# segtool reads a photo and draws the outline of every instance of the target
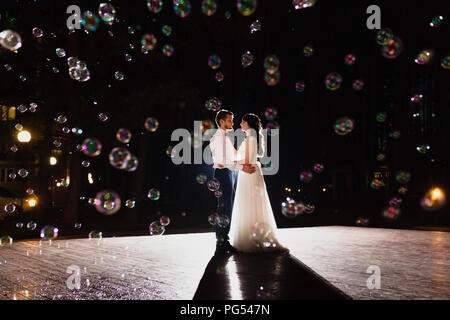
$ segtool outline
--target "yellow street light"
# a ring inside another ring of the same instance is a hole
[[[35,207],[37,204],[37,199],[35,198],[31,198],[33,199],[27,199],[28,206],[31,207]]]
[[[27,130],[23,130],[19,132],[18,131],[17,138],[19,142],[21,142],[28,143],[31,139],[31,134]]]
[[[52,156],[51,158],[50,156],[50,165],[54,166],[55,165],[57,164],[57,159],[56,158]]]

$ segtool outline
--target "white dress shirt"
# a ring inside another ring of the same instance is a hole
[[[212,137],[210,141],[210,148],[214,164],[213,167],[215,168],[219,168],[219,164],[226,168],[230,170],[242,170],[243,165],[234,163],[237,159],[234,147],[229,137],[226,136],[225,130],[219,128]]]

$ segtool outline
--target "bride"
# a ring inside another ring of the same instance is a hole
[[[256,168],[256,172],[252,174],[243,171],[239,171],[230,227],[230,237],[234,248],[241,252],[288,252],[289,250],[280,244],[277,237],[278,230],[276,224],[261,169],[261,165],[257,158],[262,157],[264,153],[263,144],[264,146],[263,137],[261,133],[262,125],[258,116],[252,113],[248,113],[243,116],[241,124],[241,128],[246,134],[246,138],[239,148],[236,154],[237,164],[253,164]]]

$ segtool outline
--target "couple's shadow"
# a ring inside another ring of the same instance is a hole
[[[281,300],[320,299],[350,300],[351,298],[323,279],[293,256],[287,253],[237,253],[233,254],[215,254],[208,264],[192,300]]]

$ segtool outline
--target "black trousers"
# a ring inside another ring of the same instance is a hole
[[[224,218],[228,218],[231,223],[231,218],[234,200],[235,190],[234,178],[233,171],[225,168],[220,169],[215,167],[214,174],[214,178],[220,182],[220,190],[222,191],[222,195],[218,198],[217,213],[222,222]],[[229,240],[230,223],[226,224],[221,223],[215,225],[217,244],[222,244]]]

